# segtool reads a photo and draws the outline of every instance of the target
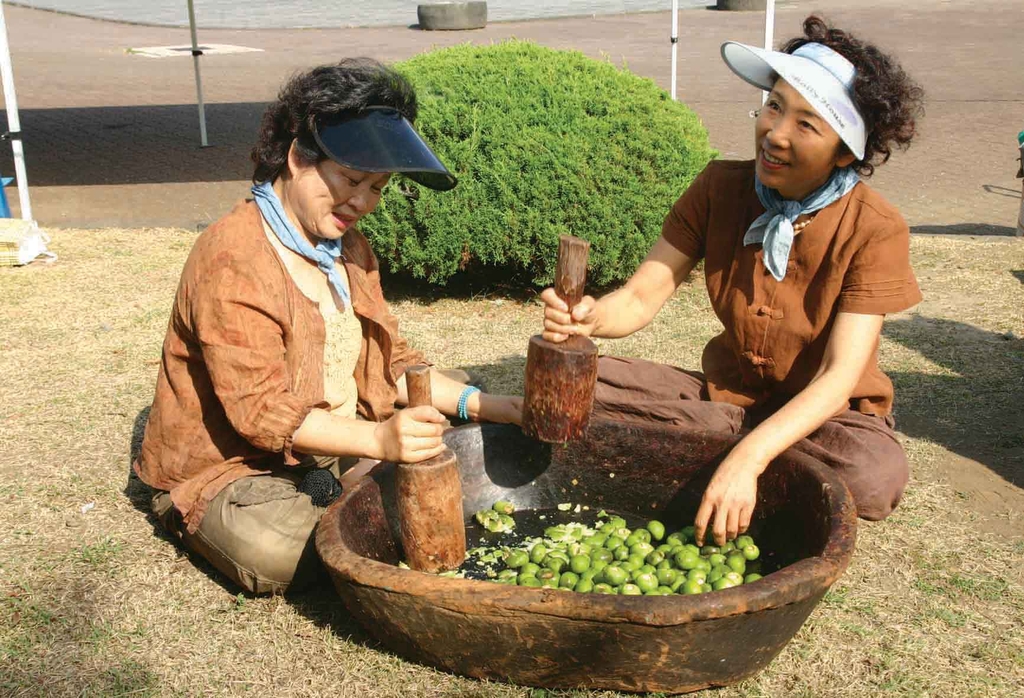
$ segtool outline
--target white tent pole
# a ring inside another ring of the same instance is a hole
[[[194,72],[196,84],[201,142],[202,147],[208,146],[205,113],[199,59],[202,54],[198,47],[195,17],[193,4],[193,0],[187,0],[191,38],[192,53],[194,65]]]
[[[671,49],[671,96],[674,101],[677,97],[677,59],[678,37],[678,0],[673,0],[672,5]]]
[[[9,136],[11,140],[22,220],[33,221],[31,208],[20,128],[20,124],[6,24],[2,0],[0,0],[0,71],[2,75],[3,88],[8,122]]]
[[[767,0],[766,4],[765,19],[765,32],[764,49],[770,51],[773,47],[774,23],[775,17],[775,0]],[[762,105],[766,102],[768,95],[768,91],[762,91]]]

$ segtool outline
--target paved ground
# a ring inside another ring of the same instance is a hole
[[[196,22],[201,27],[241,28],[300,27],[334,28],[391,25],[406,26],[417,23],[417,7],[422,0],[375,0],[371,2],[320,2],[316,0],[281,0],[241,3],[236,0],[203,0],[195,3]],[[166,26],[188,26],[187,2],[140,2],[136,0],[14,0],[17,4],[31,7],[56,10],[88,17]],[[671,6],[671,0],[488,0],[488,18],[494,21],[506,21],[554,17],[662,10]],[[709,0],[680,0],[680,6],[703,7]]]
[[[200,41],[254,46],[265,51],[203,58],[211,148],[199,148],[192,67],[189,58],[153,59],[127,54],[125,48],[188,42],[188,31],[104,22],[9,6],[7,16],[36,219],[48,226],[96,227],[197,226],[213,221],[247,190],[248,152],[262,108],[287,76],[299,69],[347,55],[368,55],[392,62],[434,47],[470,41],[484,43],[514,36],[557,48],[574,48],[596,57],[603,53],[667,88],[669,79],[669,12],[492,24],[474,32],[430,33],[403,27],[320,30],[207,30]],[[1024,19],[1019,0],[917,0],[863,0],[859,1],[779,2],[777,36],[781,39],[798,33],[800,20],[812,9],[824,9],[831,19],[894,51],[928,92],[927,113],[915,146],[878,171],[874,182],[902,211],[916,231],[1012,236],[1020,200],[1020,180],[1015,180],[1016,133],[1024,127],[1024,72],[1019,61]],[[750,157],[753,151],[751,110],[759,104],[759,93],[732,76],[719,58],[718,47],[726,39],[762,42],[761,13],[727,13],[701,9],[680,12],[679,95],[700,114],[723,157]],[[0,157],[0,173],[13,172],[8,151]]]

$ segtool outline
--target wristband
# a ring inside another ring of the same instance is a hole
[[[470,421],[470,417],[467,408],[468,399],[472,394],[480,392],[480,388],[473,386],[467,386],[460,395],[457,406],[457,414],[458,418],[464,421]]]

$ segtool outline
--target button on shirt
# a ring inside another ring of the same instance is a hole
[[[909,260],[909,228],[896,209],[862,181],[845,196],[817,212],[813,220],[795,237],[784,279],[778,283],[765,266],[761,245],[743,246],[743,237],[748,227],[764,210],[754,191],[754,161],[712,161],[673,206],[663,225],[662,237],[692,259],[704,259],[705,278],[712,306],[725,329],[705,346],[701,361],[711,399],[750,408],[779,404],[804,389],[818,372],[835,318],[839,312],[882,315],[902,311],[922,300]],[[884,417],[892,411],[893,391],[891,381],[878,368],[876,347],[874,356],[851,395],[851,409]]]

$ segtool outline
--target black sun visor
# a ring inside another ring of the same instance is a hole
[[[395,172],[404,174],[417,183],[435,190],[450,190],[456,186],[457,181],[415,130],[411,123],[398,111],[389,107],[370,107],[355,113],[350,112],[326,118],[316,126],[315,139],[325,154],[340,165],[364,172]]]

